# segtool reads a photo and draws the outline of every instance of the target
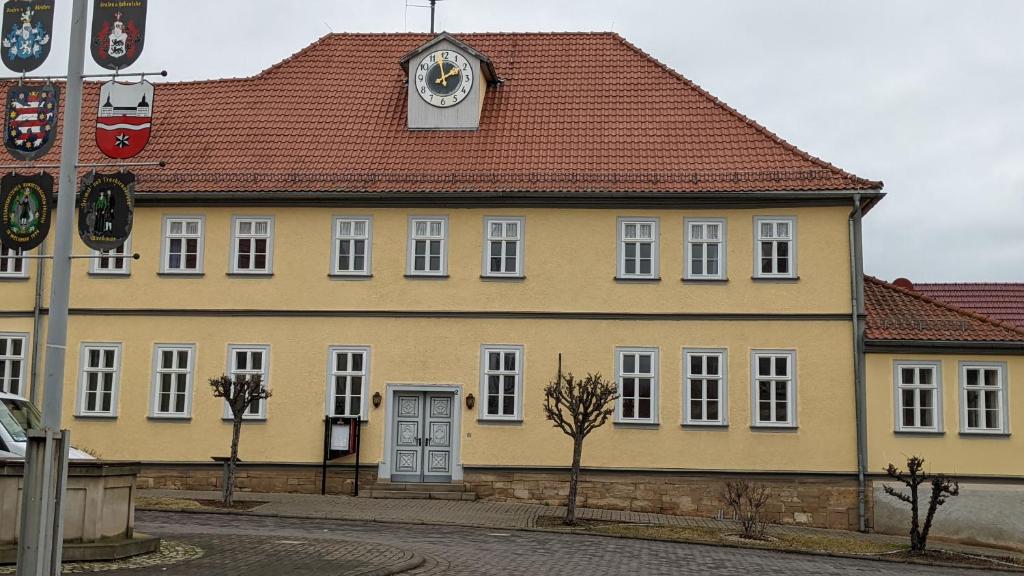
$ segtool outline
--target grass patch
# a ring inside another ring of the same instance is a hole
[[[247,511],[267,503],[263,501],[237,501],[229,508],[224,506],[220,500],[198,500],[181,498],[138,496],[135,503],[137,508],[157,510],[234,510]]]

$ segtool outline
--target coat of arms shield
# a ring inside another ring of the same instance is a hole
[[[111,159],[129,159],[142,152],[151,137],[153,102],[155,90],[153,84],[143,81],[133,84],[123,84],[112,80],[101,87],[96,128],[96,140],[98,148]]]
[[[143,51],[148,0],[94,0],[91,51],[94,61],[102,67],[112,70],[122,70],[135,62]]]
[[[12,87],[8,90],[6,104],[4,144],[9,153],[18,160],[29,161],[43,157],[56,140],[59,92],[55,85],[33,86],[21,85]]]
[[[78,228],[79,236],[86,245],[97,251],[107,251],[115,249],[123,245],[131,233],[133,225],[135,176],[130,172],[119,172],[110,174],[91,173],[83,177],[78,206]]]
[[[2,34],[0,58],[7,67],[16,73],[25,73],[36,69],[46,60],[50,52],[55,0],[8,0],[3,5]]]
[[[0,245],[12,250],[30,250],[39,245],[47,237],[50,227],[50,199],[52,195],[54,179],[46,172],[34,175],[6,174],[0,181]]]

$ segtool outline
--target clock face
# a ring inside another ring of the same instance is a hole
[[[475,79],[473,69],[468,59],[458,52],[450,50],[438,50],[427,54],[420,61],[415,71],[415,85],[417,93],[428,103],[434,106],[446,108],[458,104],[469,96]]]

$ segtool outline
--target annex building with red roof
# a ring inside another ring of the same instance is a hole
[[[438,34],[330,34],[253,77],[155,84],[151,140],[137,162],[165,162],[165,168],[138,167],[132,239],[121,250],[74,261],[64,410],[76,444],[110,459],[142,462],[142,487],[208,489],[219,486],[221,469],[211,458],[226,452],[231,432],[228,410],[205,386],[213,377],[261,375],[273,395],[248,411],[241,441],[242,490],[316,492],[320,488],[326,417],[354,422],[360,431],[360,471],[364,494],[562,503],[573,443],[544,417],[544,389],[559,373],[601,374],[618,389],[611,419],[585,442],[580,505],[712,517],[723,509],[715,496],[730,477],[764,481],[787,500],[771,511],[771,521],[833,528],[894,530],[896,511],[881,493],[883,467],[919,453],[936,472],[958,473],[976,498],[1006,498],[1024,491],[1023,441],[1012,429],[1024,414],[1024,331],[998,293],[900,287],[863,275],[862,220],[884,197],[882,182],[853,174],[796,147],[615,33],[446,33]],[[0,390],[32,396],[43,368],[37,359],[48,262],[0,253]],[[936,531],[1012,546],[1012,530],[959,516]],[[354,454],[331,452],[327,490],[348,494],[356,472]],[[81,136],[82,163],[98,162],[94,121],[87,113]],[[86,85],[84,110],[99,110],[99,84]],[[60,139],[42,163],[59,158]]]

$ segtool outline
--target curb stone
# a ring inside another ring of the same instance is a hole
[[[1017,573],[1024,572],[1024,567],[1019,568],[992,566],[980,567],[946,562],[903,558],[897,559],[890,559],[878,554],[859,554],[804,550],[782,549],[728,542],[709,542],[697,540],[671,539],[648,536],[624,536],[594,533],[575,528],[503,527],[490,524],[477,524],[461,522],[453,522],[367,518],[339,518],[310,514],[229,510],[200,510],[188,508],[154,507],[136,506],[137,511],[265,517],[270,518],[318,520],[326,520],[353,523],[371,523],[405,525],[438,526],[449,526],[469,528],[499,528],[505,530],[525,532],[535,532],[619,539],[627,539],[653,541],[752,550],[800,555],[876,561],[898,564],[911,564],[938,567],[962,569],[988,570],[1006,573]],[[420,557],[420,565],[425,561]]]

